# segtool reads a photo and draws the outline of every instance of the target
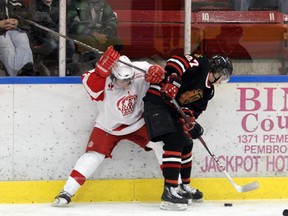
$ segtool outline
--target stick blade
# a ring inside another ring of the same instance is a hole
[[[260,185],[259,184],[259,183],[255,181],[256,182],[254,182],[241,186],[238,185],[238,187],[235,187],[237,191],[242,193],[243,192],[247,192],[252,191],[258,189]]]

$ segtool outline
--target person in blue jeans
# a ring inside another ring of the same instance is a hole
[[[27,76],[34,75],[34,67],[32,50],[31,49],[28,36],[26,32],[20,29],[21,23],[13,16],[18,12],[25,12],[25,9],[21,2],[17,2],[13,1],[1,1],[0,4],[0,59],[4,66],[8,76]]]

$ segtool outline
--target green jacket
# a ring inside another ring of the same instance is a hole
[[[104,0],[70,0],[67,7],[67,13],[68,23],[72,23],[69,28],[68,31],[69,34],[85,34],[89,35],[93,32],[103,33],[111,37],[115,37],[117,32],[117,26],[118,24],[116,15],[113,12],[109,4]]]

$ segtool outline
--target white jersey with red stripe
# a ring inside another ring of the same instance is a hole
[[[110,134],[117,135],[124,135],[132,133],[139,129],[144,125],[143,112],[143,99],[149,87],[149,83],[145,81],[145,75],[142,71],[135,70],[135,77],[134,79],[127,89],[121,89],[111,80],[110,76],[104,78],[98,75],[94,70],[87,72],[82,75],[82,82],[86,90],[92,99],[96,101],[98,108],[98,113],[95,126]],[[132,64],[147,71],[151,65],[147,62],[142,61],[140,62],[133,62]]]

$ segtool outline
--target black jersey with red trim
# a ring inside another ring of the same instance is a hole
[[[209,85],[208,80],[208,74],[210,70],[210,66],[209,62],[207,58],[201,55],[197,54],[192,54],[194,55],[172,56],[172,58],[168,59],[165,68],[168,76],[173,73],[177,73],[179,77],[181,77],[182,84],[177,94],[176,99],[182,107],[188,107],[189,109],[194,111],[196,119],[207,107],[208,102],[214,95],[214,86]],[[155,103],[162,104],[168,102],[163,100],[160,94],[160,90],[163,85],[164,87],[165,81],[161,82],[163,83],[157,84],[151,84],[149,88],[145,97],[145,100],[149,100]]]

